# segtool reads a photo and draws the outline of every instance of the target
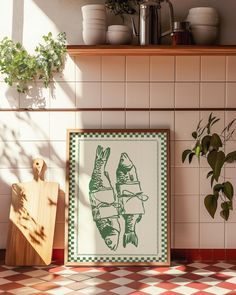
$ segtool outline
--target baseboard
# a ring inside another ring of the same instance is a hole
[[[212,262],[221,260],[222,261],[236,261],[236,249],[172,249],[171,252],[171,260],[184,261],[188,261],[190,262],[195,261],[199,261]],[[53,252],[53,261],[54,261],[59,264],[63,264],[64,262],[64,249],[54,249]],[[0,249],[0,261],[4,261],[5,253],[5,249]]]

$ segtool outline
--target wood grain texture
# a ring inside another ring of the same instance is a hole
[[[15,265],[19,266],[32,265],[47,265],[51,263],[53,242],[55,223],[57,203],[59,187],[58,183],[44,181],[44,171],[43,167],[37,170],[34,166],[34,180],[30,182],[12,184],[12,199],[10,211],[10,223],[8,235],[7,246],[5,261],[6,265]],[[38,158],[35,163],[41,164]]]
[[[199,56],[208,55],[224,55],[222,56],[236,55],[236,46],[182,46],[154,46],[131,46],[124,45],[114,46],[106,45],[98,46],[76,45],[68,45],[67,50],[68,54],[74,56],[158,56],[182,56],[180,55],[190,56],[201,55]]]

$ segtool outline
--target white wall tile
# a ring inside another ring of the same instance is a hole
[[[0,113],[0,141],[4,141],[11,140],[15,141],[19,139],[20,133],[20,128],[19,123],[21,119],[20,118],[20,113],[18,112],[9,112],[5,111]]]
[[[43,158],[48,165],[49,161],[49,142],[45,141],[19,141],[18,140],[14,141],[0,142],[0,168],[31,168],[33,159],[38,158]]]
[[[79,108],[101,108],[101,83],[97,82],[82,82],[80,83],[76,83],[76,107]]]
[[[175,75],[175,57],[173,56],[151,56],[150,59],[150,80],[153,81],[174,81]]]
[[[192,132],[196,130],[199,120],[199,112],[197,111],[179,111],[175,113],[175,140],[193,140],[192,136]]]
[[[224,248],[224,223],[200,223],[200,248],[204,249],[208,249],[208,248],[212,249],[216,249],[220,248],[220,249]]]
[[[66,166],[66,161],[67,145],[66,141],[50,141],[49,148],[50,156],[50,160],[48,166],[52,168],[58,168],[62,167],[65,168]]]
[[[194,249],[199,248],[199,223],[176,223],[175,226],[175,248],[185,249],[189,249],[193,248]]]
[[[147,111],[127,111],[126,114],[126,128],[129,129],[135,128],[140,129],[149,128],[149,112]]]
[[[174,87],[174,83],[151,83],[150,86],[150,104],[151,108],[174,108],[174,92],[175,94]]]
[[[151,111],[150,114],[150,128],[155,129],[170,129],[170,139],[173,140],[174,138],[174,112],[172,111]]]
[[[125,81],[125,57],[123,56],[104,56],[106,57],[102,57],[102,81],[112,81],[116,82],[121,81]]]
[[[225,106],[225,83],[201,83],[201,92],[200,107],[205,108],[215,108],[216,106],[220,108],[224,108]]]
[[[231,223],[227,222],[225,225],[225,248],[230,249],[235,249],[236,242],[236,238],[235,231],[236,223]]]
[[[199,169],[197,168],[187,168],[183,167],[183,168],[178,167],[180,168],[175,168],[175,189],[174,194],[177,195],[199,195]]]
[[[198,56],[177,56],[176,59],[176,81],[199,81],[200,79],[200,57]]]
[[[32,169],[11,169],[7,168],[9,169],[0,169],[0,195],[10,195],[11,193],[11,187],[13,183],[24,182],[33,180]]]
[[[43,140],[48,140],[49,138],[49,113],[47,112],[39,112],[33,111],[35,112],[20,112],[18,122],[20,131],[19,138],[17,139],[30,141]]]
[[[126,86],[126,107],[129,108],[149,108],[149,83],[127,83]]]
[[[1,202],[0,211],[0,223],[4,222],[8,222],[9,218],[10,209],[11,201],[11,195],[0,195],[0,204]],[[3,235],[3,233],[0,234]]]
[[[141,82],[149,81],[149,56],[130,56],[126,57],[126,79],[131,82],[134,81],[134,82],[143,81]]]
[[[204,81],[225,81],[225,70],[226,58],[223,56],[202,56],[201,59],[201,80]]]
[[[199,165],[197,157],[194,156],[190,165],[189,163],[188,156],[186,159],[184,163],[182,163],[182,152],[188,149],[193,149],[195,145],[195,142],[193,141],[175,141],[175,166],[180,167],[199,167]]]
[[[175,107],[178,108],[198,108],[199,106],[199,95],[200,97],[199,90],[199,83],[176,83],[175,86]]]
[[[102,128],[107,129],[124,129],[125,127],[125,112],[121,111],[104,111],[102,114]]]
[[[8,222],[6,223],[0,223],[0,232],[5,234],[1,234],[0,237],[0,249],[5,249],[6,247],[7,238],[8,230]]]
[[[217,210],[215,214],[214,219],[211,217],[206,208],[204,204],[204,200],[206,196],[206,194],[204,195],[200,195],[200,208],[199,212],[200,216],[200,222],[207,223],[221,223],[223,220],[221,216],[220,215],[221,208],[220,206],[220,202],[217,208]]]
[[[25,93],[20,93],[20,107],[23,108],[49,108],[50,106],[50,91],[51,85],[50,83],[48,88],[45,88],[42,82],[37,82],[29,84],[29,88],[27,92]]]
[[[79,57],[76,57],[75,62],[76,60],[76,81],[101,81],[101,57],[93,56],[83,56]]]
[[[236,106],[236,83],[227,83],[226,86],[226,107],[229,108],[235,108]]]
[[[9,86],[4,82],[0,82],[0,98],[1,96],[0,103],[0,108],[18,108],[19,106],[19,94],[17,91],[16,86]]]
[[[187,196],[181,196],[175,197],[175,222],[199,222],[199,197],[197,196],[185,195]]]
[[[102,107],[107,108],[124,108],[125,106],[125,83],[121,82],[114,82],[116,83],[108,82],[109,83],[104,82],[103,84],[102,82]]]
[[[59,73],[55,73],[53,77],[53,80],[58,82],[61,81],[68,81],[70,82],[75,81],[75,58],[67,54],[66,57],[65,63],[63,71]]]
[[[236,57],[234,56],[228,56],[227,59],[227,68],[226,77],[227,81],[236,81]]]
[[[101,112],[89,111],[84,111],[80,112],[76,112],[76,128],[83,129],[100,129],[101,127]]]
[[[50,139],[53,140],[63,140],[65,141],[67,137],[67,129],[71,129],[75,128],[75,112],[51,112],[50,115]]]
[[[75,90],[75,82],[54,82],[56,83],[51,83],[50,90],[50,107],[53,108],[74,108],[75,106],[75,101],[76,97]]]

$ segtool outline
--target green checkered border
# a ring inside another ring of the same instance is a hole
[[[97,262],[131,262],[135,263],[162,262],[164,263],[168,261],[168,219],[167,212],[168,208],[167,199],[168,190],[167,175],[167,136],[166,132],[121,132],[123,133],[117,132],[71,132],[69,140],[69,209],[68,232],[68,262],[78,262],[82,263]],[[112,256],[105,257],[103,256],[79,256],[75,255],[76,246],[75,237],[75,221],[76,207],[75,203],[76,197],[76,181],[75,177],[76,173],[76,146],[79,139],[90,138],[119,138],[123,139],[130,138],[156,138],[157,136],[160,140],[161,150],[161,196],[162,194],[161,203],[161,248],[162,252],[159,257],[154,257],[148,256],[138,257]]]

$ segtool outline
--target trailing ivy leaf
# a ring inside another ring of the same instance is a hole
[[[218,197],[217,197],[214,195],[207,195],[204,200],[204,203],[206,208],[208,212],[214,220],[214,218],[217,208],[217,205]]]
[[[226,210],[222,210],[220,213],[220,215],[226,222],[228,220],[229,216],[229,209],[224,209]]]
[[[224,188],[224,184],[216,184],[213,189],[214,193],[216,192],[220,192],[222,189],[222,192]]]
[[[197,132],[195,131],[193,132],[192,133],[192,137],[195,139],[197,139]]]
[[[189,154],[189,163],[191,163],[194,155],[196,154],[192,152]]]
[[[222,202],[221,205],[222,211],[220,213],[221,217],[227,221],[229,217],[229,210],[233,210],[231,209],[232,207],[232,202]]]
[[[213,151],[208,154],[207,159],[208,162],[213,171],[213,175],[215,180],[218,181],[221,171],[222,168],[225,160],[225,155],[223,151]]]
[[[199,158],[200,158],[201,148],[201,144],[198,142],[200,141],[198,141],[194,149],[195,155]]]
[[[208,178],[213,175],[213,171],[209,171],[207,175],[207,179]]]
[[[202,147],[202,154],[205,154],[203,155],[207,154],[207,153],[209,150],[211,140],[211,136],[209,135],[205,135],[207,136],[204,136],[201,143]]]
[[[186,159],[186,158],[188,155],[189,154],[193,151],[189,149],[185,150],[182,154],[182,163],[184,163]]]
[[[221,146],[222,148],[222,142],[218,134],[214,133],[211,137],[210,144],[210,150],[218,150]]]
[[[234,151],[229,153],[228,153],[225,158],[225,162],[230,163],[234,163],[232,162],[236,161],[236,151]]]
[[[225,196],[230,200],[232,200],[234,193],[234,189],[231,183],[227,181],[227,183],[226,181],[223,185],[223,190],[222,190]]]

